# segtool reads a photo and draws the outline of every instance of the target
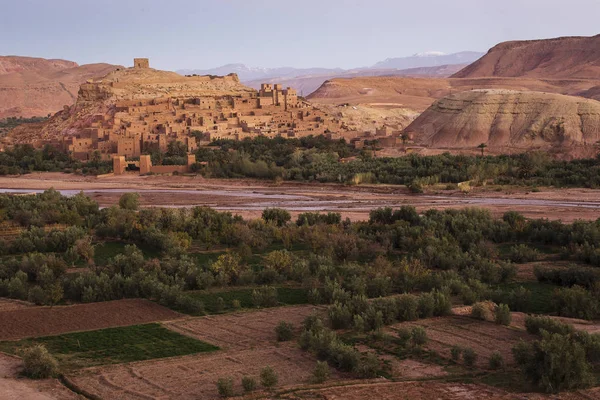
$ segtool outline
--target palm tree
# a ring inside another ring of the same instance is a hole
[[[481,144],[477,146],[477,148],[481,149],[481,154],[483,157],[484,153],[484,149],[488,147],[485,143],[481,143]]]
[[[406,144],[409,138],[408,134],[404,133],[402,135],[401,133],[401,138],[403,145],[407,145]]]

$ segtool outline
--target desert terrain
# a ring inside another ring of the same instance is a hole
[[[121,67],[104,63],[97,64],[79,65],[75,62],[63,60],[49,60],[41,58],[8,56],[0,56],[0,119],[8,117],[22,117],[45,116],[58,112],[65,106],[70,106],[75,102],[80,85],[89,79],[104,75]]]

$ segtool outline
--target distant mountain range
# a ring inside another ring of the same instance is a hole
[[[432,67],[444,65],[461,64],[469,64],[475,61],[484,55],[486,53],[469,51],[465,51],[451,54],[446,54],[439,52],[431,52],[419,53],[409,57],[389,58],[383,61],[377,63],[370,68],[374,69],[405,69],[427,67]]]
[[[465,51],[457,53],[449,54],[438,52],[431,52],[419,53],[409,57],[392,58],[379,62],[372,66],[346,70],[339,68],[299,68],[287,67],[271,68],[249,67],[241,63],[224,65],[220,67],[204,70],[184,69],[175,72],[184,75],[217,75],[222,76],[231,73],[236,73],[241,81],[251,87],[259,88],[261,83],[281,83],[285,86],[290,86],[307,95],[314,91],[327,79],[343,77],[392,75],[401,76],[430,76],[443,77],[451,75],[484,55],[480,52]]]
[[[242,82],[253,81],[259,79],[284,78],[290,78],[327,75],[358,74],[362,71],[379,70],[403,70],[407,69],[457,64],[469,64],[483,56],[485,54],[480,52],[465,51],[457,53],[449,54],[438,52],[429,52],[419,53],[409,57],[389,58],[383,61],[377,63],[369,67],[361,67],[352,69],[330,68],[305,68],[283,67],[272,68],[250,67],[240,63],[226,65],[210,69],[201,70],[197,69],[186,69],[175,71],[183,75],[226,75],[230,73],[236,73]]]
[[[211,69],[203,70],[184,69],[175,72],[184,75],[214,75],[223,76],[232,73],[236,73],[242,82],[260,79],[267,79],[275,77],[287,78],[310,75],[318,75],[342,73],[346,70],[339,68],[335,69],[321,68],[303,68],[284,67],[272,68],[250,67],[240,63],[235,64],[229,64]]]

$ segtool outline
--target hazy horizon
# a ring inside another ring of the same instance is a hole
[[[254,67],[295,67],[354,68],[372,65],[387,58],[402,57],[429,51],[452,53],[463,51],[486,51],[499,42],[569,36],[593,36],[600,10],[600,0],[573,0],[569,2],[552,0],[507,0],[500,4],[489,4],[480,0],[422,1],[417,4],[394,1],[374,0],[367,2],[354,0],[304,1],[301,5],[273,0],[253,1],[231,0],[209,1],[174,0],[167,2],[133,0],[125,1],[107,0],[99,4],[84,0],[21,0],[4,5],[0,18],[0,55],[12,55],[67,59],[83,64],[102,62],[131,66],[133,57],[149,57],[152,67],[167,70],[190,69],[207,69],[233,63],[241,63]]]

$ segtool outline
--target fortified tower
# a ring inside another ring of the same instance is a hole
[[[149,65],[149,59],[147,58],[134,58],[134,68],[150,68]]]

